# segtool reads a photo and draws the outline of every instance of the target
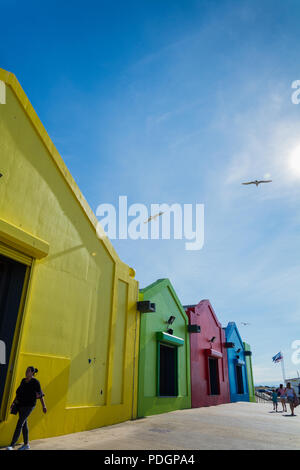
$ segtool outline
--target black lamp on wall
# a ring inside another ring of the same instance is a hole
[[[155,303],[151,302],[148,300],[144,301],[138,301],[137,304],[137,310],[141,313],[147,313],[156,312],[156,307]]]
[[[200,325],[194,324],[189,324],[188,327],[188,332],[191,333],[199,333],[201,332],[201,328]]]
[[[174,322],[176,318],[174,315],[171,315],[167,321],[166,322],[168,327],[167,332],[168,334],[173,335],[173,329],[169,327],[174,323]]]

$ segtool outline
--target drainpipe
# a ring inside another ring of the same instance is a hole
[[[135,395],[135,381],[136,361],[137,341],[138,316],[139,313],[137,309],[137,305],[139,290],[137,287],[137,296],[135,304],[136,312],[135,328],[134,347],[133,367],[133,380],[132,399],[132,403],[131,418],[133,421],[134,417]]]

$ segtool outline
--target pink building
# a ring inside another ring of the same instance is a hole
[[[227,355],[225,333],[222,326],[218,320],[209,300],[202,300],[196,305],[190,305],[184,307],[189,319],[190,342],[191,362],[191,383],[192,407],[198,407],[216,405],[230,402],[230,398]]]

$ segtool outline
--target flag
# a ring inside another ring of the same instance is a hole
[[[277,353],[274,357],[272,357],[273,362],[276,363],[277,363],[283,360],[283,356],[281,352]]]

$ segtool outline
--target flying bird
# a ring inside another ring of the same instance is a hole
[[[244,326],[247,326],[251,324],[247,322],[242,322],[240,323]]]
[[[247,185],[254,184],[258,187],[259,184],[264,183],[269,183],[273,181],[271,180],[255,180],[253,181],[241,183],[243,185]]]
[[[155,219],[160,216],[165,212],[160,212],[154,215],[149,217],[144,223],[147,223],[151,221],[151,220],[155,220]]]

